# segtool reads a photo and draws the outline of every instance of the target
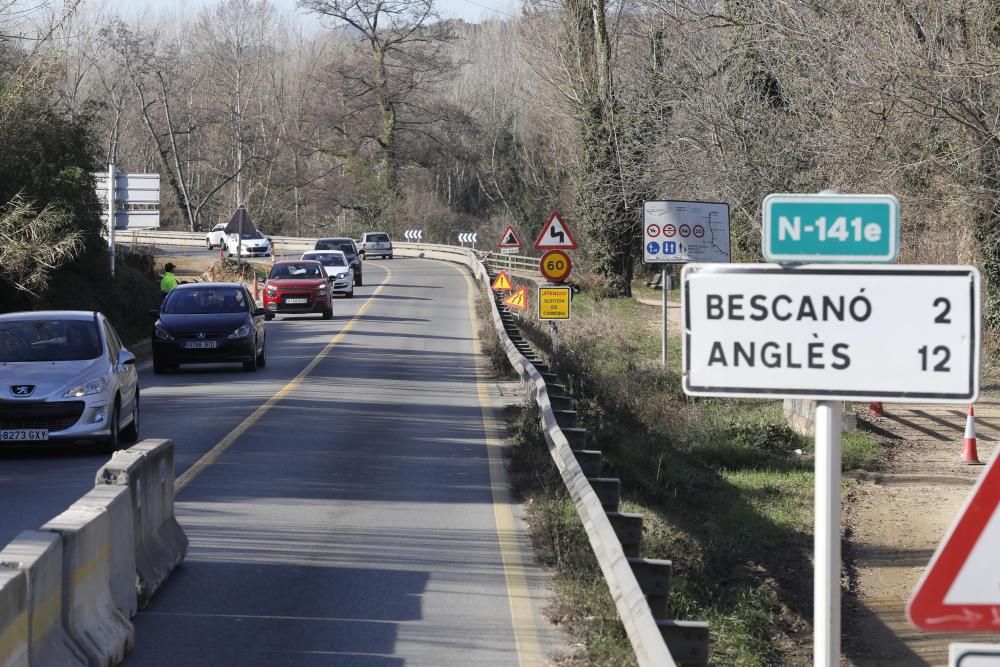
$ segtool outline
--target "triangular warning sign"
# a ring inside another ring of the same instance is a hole
[[[521,288],[509,295],[502,303],[510,308],[517,310],[524,311],[528,309],[527,287],[522,287]]]
[[[912,624],[923,630],[947,632],[966,631],[1000,631],[1000,549],[1000,465],[996,464],[1000,457],[995,455],[971,493],[970,497],[928,566],[907,606],[907,614]]]
[[[492,284],[492,289],[496,291],[512,290],[512,285],[509,276],[505,271],[501,271]]]
[[[534,247],[541,250],[554,249],[577,249],[577,244],[565,222],[561,218],[558,211],[553,211],[550,215],[540,234],[535,242]]]
[[[512,225],[508,225],[498,244],[498,248],[520,248],[522,244]]]

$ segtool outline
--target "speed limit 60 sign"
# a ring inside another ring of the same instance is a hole
[[[567,253],[561,250],[550,250],[541,257],[539,266],[542,276],[554,283],[560,283],[566,281],[572,270],[572,263]]]
[[[819,400],[974,402],[978,396],[980,367],[980,277],[976,268],[961,266],[867,266],[833,265],[787,269],[768,264],[726,265],[692,264],[683,269],[684,357],[684,390],[691,395],[812,398]]]

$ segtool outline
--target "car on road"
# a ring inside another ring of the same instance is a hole
[[[133,442],[138,439],[140,390],[134,355],[126,349],[111,324],[102,313],[87,311],[32,311],[0,315],[0,444],[58,441],[97,440],[107,452],[117,450],[122,442]]]
[[[272,319],[278,314],[322,313],[323,319],[332,319],[332,293],[323,265],[317,260],[298,260],[296,261],[282,261],[274,263],[265,282],[263,304],[267,319]]]
[[[360,253],[366,259],[376,256],[391,259],[393,258],[393,248],[391,240],[387,233],[383,232],[368,232],[363,233],[358,243]]]
[[[354,240],[348,237],[333,237],[320,239],[315,243],[314,250],[339,250],[343,252],[347,258],[354,273],[354,286],[363,286],[363,274],[361,258]]]
[[[265,311],[258,308],[245,286],[239,283],[193,283],[180,285],[169,292],[158,311],[151,311],[157,318],[152,331],[153,362],[154,372],[158,374],[177,370],[180,364],[241,362],[245,371],[252,372],[266,365],[266,329],[263,323]]]
[[[226,223],[221,223],[214,226],[206,235],[206,245],[207,249],[211,250],[216,247],[220,248],[225,244],[226,232],[225,234]]]
[[[348,298],[352,298],[354,294],[353,270],[343,252],[335,250],[325,250],[323,251],[310,251],[303,254],[301,259],[319,261],[326,272],[330,287],[334,294],[343,294]]]
[[[266,257],[271,256],[273,246],[271,239],[258,230],[255,230],[241,235],[233,234],[229,234],[225,240],[226,255],[229,257]]]

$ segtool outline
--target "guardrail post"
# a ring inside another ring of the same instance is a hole
[[[557,424],[562,428],[573,428],[577,427],[578,417],[576,410],[559,410],[553,409],[553,413],[556,419]]]
[[[614,512],[608,511],[606,514],[623,548],[625,555],[630,558],[635,558],[639,556],[641,544],[643,519],[643,514]]]
[[[589,450],[575,449],[570,451],[572,451],[585,476],[599,477],[602,469],[602,453],[598,450]]]
[[[620,502],[620,480],[617,478],[588,477],[587,479],[601,503],[602,507],[608,512],[617,512]]]
[[[657,620],[656,622],[672,656],[680,663],[687,665],[708,665],[709,627],[708,622],[693,621]]]
[[[572,449],[587,449],[587,430],[582,428],[564,428],[566,429],[561,429],[569,444]]]
[[[668,598],[671,586],[672,572],[672,562],[668,560],[650,559],[635,557],[630,557],[629,562],[640,586],[646,596],[651,612],[656,620],[669,620]]]

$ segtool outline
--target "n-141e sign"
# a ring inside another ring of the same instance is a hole
[[[979,391],[980,304],[978,271],[972,267],[918,266],[853,267],[842,265],[789,269],[758,265],[688,265],[683,272],[685,392],[694,395],[797,397],[827,400],[954,402],[975,402]]]
[[[841,262],[889,263],[897,257],[899,246],[899,201],[891,195],[798,194],[772,194],[765,198],[763,205],[763,246],[765,258],[776,263]]]

